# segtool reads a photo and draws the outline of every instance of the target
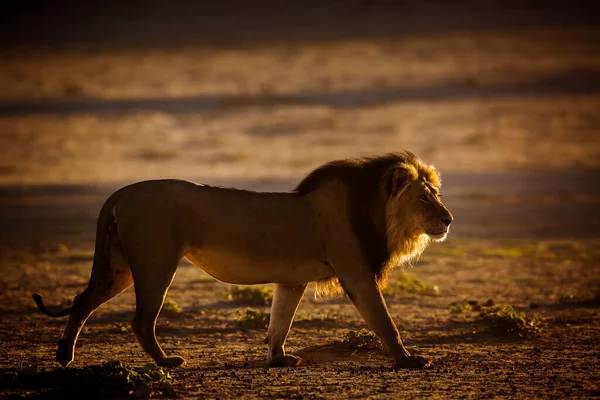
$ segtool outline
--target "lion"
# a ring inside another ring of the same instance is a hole
[[[295,366],[302,360],[285,352],[284,347],[297,308],[309,283],[316,282],[316,292],[322,294],[345,293],[371,329],[378,335],[386,351],[394,359],[394,368],[422,368],[430,364],[429,358],[411,355],[404,345],[389,312],[381,291],[392,268],[417,259],[431,241],[443,241],[447,236],[453,216],[440,199],[440,174],[409,151],[378,156],[333,161],[313,171],[291,192],[267,193],[205,185],[181,180],[156,180],[139,182],[118,190],[107,199],[99,214],[92,271],[88,287],[75,297],[71,306],[61,311],[51,311],[44,306],[41,295],[33,294],[34,300],[42,312],[51,317],[69,316],[64,333],[58,342],[57,360],[63,367],[72,362],[77,338],[84,324],[93,311],[131,286],[135,286],[136,306],[132,329],[143,350],[160,366],[177,367],[186,362],[178,355],[167,356],[155,338],[155,324],[180,260],[185,257],[219,281],[245,285],[274,283],[275,287],[266,341],[268,345],[267,362],[275,366]]]

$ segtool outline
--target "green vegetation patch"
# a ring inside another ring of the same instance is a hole
[[[505,246],[489,248],[481,250],[480,255],[484,257],[495,258],[521,258],[525,257],[541,261],[594,261],[600,259],[600,251],[595,246],[576,241],[547,241],[535,242],[527,240],[512,240],[504,243]]]
[[[264,312],[248,308],[244,311],[240,310],[237,313],[238,316],[235,322],[236,326],[243,329],[264,329],[268,327],[270,319],[270,312]]]
[[[478,306],[472,302],[463,302],[461,303],[452,303],[450,306],[451,314],[454,315],[459,315],[468,312],[472,311]]]
[[[233,301],[238,304],[250,306],[267,306],[271,304],[273,296],[273,288],[262,286],[233,286],[226,297],[227,300]]]
[[[490,329],[497,333],[510,335],[515,334],[522,337],[525,336],[538,335],[542,328],[542,322],[537,318],[529,318],[525,313],[515,311],[512,306],[507,306],[496,305],[488,307],[482,307],[479,316],[479,320],[487,324]]]
[[[440,290],[438,285],[427,283],[415,277],[402,272],[391,282],[384,292],[391,295],[397,294],[410,293],[414,294],[435,296],[440,294]]]
[[[118,398],[134,396],[147,398],[154,394],[160,394],[173,396],[174,392],[171,386],[173,380],[168,370],[150,363],[141,368],[134,368],[119,360],[111,360],[98,365],[94,365],[83,368],[56,369],[51,371],[32,371],[14,372],[3,377],[3,388],[22,389],[30,389],[43,390],[47,398],[85,398],[91,395],[95,398]]]
[[[466,302],[465,303],[453,304],[450,306],[451,314],[454,315],[459,315],[469,311],[472,311],[472,305]]]
[[[358,331],[350,331],[346,332],[340,340],[335,340],[334,343],[337,347],[340,347],[345,349],[360,350],[366,350],[379,349],[382,347],[379,339],[374,332],[367,329],[362,329]]]
[[[128,364],[119,360],[110,360],[103,363],[102,368],[109,373],[118,375],[124,377],[126,382],[133,384],[135,386],[140,383],[170,383],[172,380],[170,373],[166,368],[160,367],[153,363],[148,363],[144,365],[144,367],[135,369],[128,366]]]
[[[476,300],[469,300],[462,302],[454,302],[450,304],[450,310],[453,315],[458,315],[462,314],[466,312],[476,311],[480,311],[482,307],[490,307],[494,305],[494,301],[490,299],[485,302],[486,303],[481,304]]]
[[[114,327],[115,332],[120,333],[126,333],[130,331],[130,324],[126,322],[115,322]]]
[[[183,311],[183,307],[176,302],[170,299],[166,299],[163,305],[162,311],[163,310],[172,313],[180,313]]]

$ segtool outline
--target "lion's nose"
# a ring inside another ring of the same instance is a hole
[[[453,217],[449,217],[447,218],[442,218],[442,222],[448,227],[451,223],[453,221]]]

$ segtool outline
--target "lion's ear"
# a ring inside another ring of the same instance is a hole
[[[407,166],[401,165],[392,171],[390,180],[388,188],[389,188],[389,195],[394,195],[399,193],[403,191],[407,188],[410,183],[416,179],[416,170]]]

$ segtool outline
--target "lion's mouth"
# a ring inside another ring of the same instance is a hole
[[[427,234],[431,236],[439,236],[443,235],[447,233],[447,230],[442,230],[444,231],[436,232],[428,232]]]
[[[446,229],[447,230],[440,231],[436,233],[432,232],[433,233],[427,233],[427,234],[430,238],[432,240],[436,242],[443,241],[445,240],[447,236],[448,230]]]

